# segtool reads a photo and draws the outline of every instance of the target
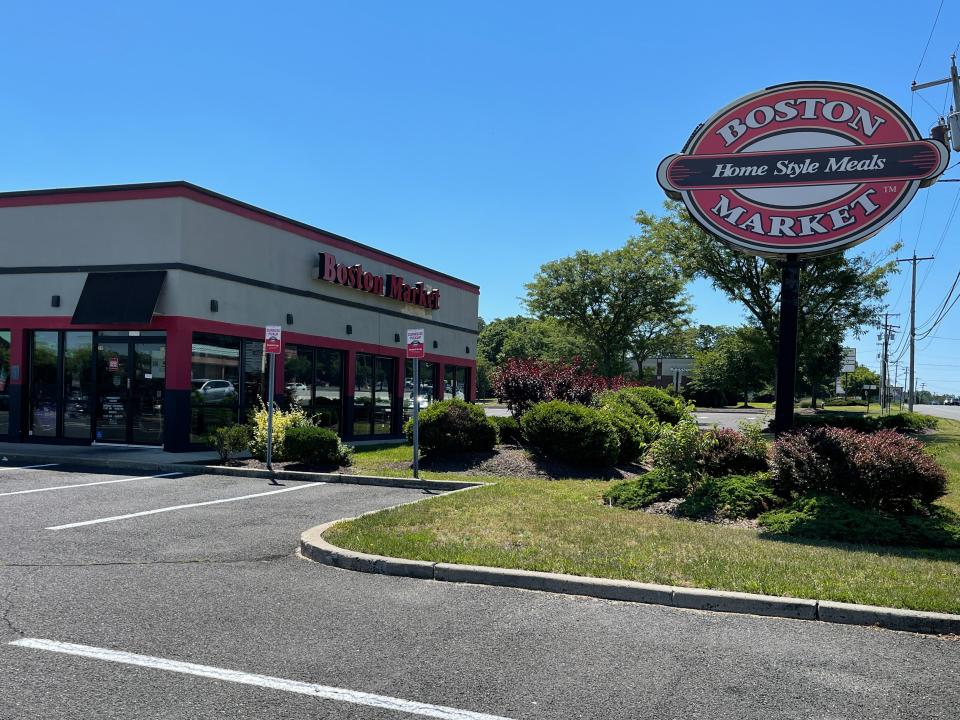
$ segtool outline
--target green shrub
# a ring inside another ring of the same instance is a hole
[[[767,473],[756,473],[751,475],[729,475],[722,477],[708,477],[697,484],[689,495],[678,507],[678,512],[686,517],[695,518],[711,517],[732,519],[752,518],[777,505],[777,498],[770,486]]]
[[[619,455],[620,445],[617,431],[606,412],[596,408],[559,401],[551,401],[534,405],[522,418],[521,425],[525,436],[531,446],[546,457],[586,466],[607,466],[615,463]]]
[[[927,430],[936,429],[939,424],[939,420],[935,417],[912,412],[902,412],[902,413],[885,416],[879,418],[879,423],[881,428],[901,431],[905,432],[918,434]]]
[[[244,425],[233,424],[221,427],[216,429],[207,436],[207,443],[215,448],[220,458],[221,464],[228,464],[231,454],[239,453],[248,448],[251,437],[251,427]]]
[[[351,461],[351,454],[349,449],[343,445],[338,435],[331,430],[311,425],[302,425],[287,429],[284,440],[285,460],[312,466],[334,466],[349,465]]]
[[[619,482],[613,485],[604,493],[603,497],[609,504],[632,510],[639,510],[655,502],[679,496],[685,492],[689,484],[689,478],[674,475],[667,471],[660,469],[655,469],[637,478]]]
[[[858,406],[867,407],[867,401],[860,398],[852,397],[833,397],[825,400],[823,404],[826,406],[837,407]]]
[[[642,399],[624,391],[625,390],[605,392],[600,398],[600,407],[616,428],[620,445],[618,460],[624,463],[635,462],[643,457],[652,441],[658,436],[660,425],[654,413]]]
[[[917,434],[929,429],[935,429],[939,424],[937,418],[916,413],[905,412],[886,416],[869,415],[853,413],[833,413],[828,412],[812,415],[796,415],[794,419],[795,428],[816,427],[830,427],[851,429],[863,432],[874,432],[885,429],[891,429],[906,433]]]
[[[928,547],[960,547],[960,515],[941,507],[933,507],[929,512],[904,515],[892,515],[873,508],[857,507],[839,497],[830,495],[815,495],[800,498],[787,507],[765,513],[757,519],[765,534],[837,541],[850,543]]]
[[[675,424],[689,414],[683,400],[672,396],[663,390],[649,386],[637,386],[622,389],[618,392],[625,396],[635,398],[642,401],[653,411],[660,422]]]
[[[496,430],[497,436],[497,443],[502,444],[521,444],[523,440],[522,434],[519,422],[511,415],[509,416],[493,416],[489,418]]]
[[[849,429],[820,427],[782,435],[774,444],[772,485],[777,494],[788,500],[798,496],[828,494],[840,496],[851,503],[896,512],[909,512],[916,504],[929,505],[946,492],[946,472],[918,441],[890,430],[862,433]]]
[[[708,475],[719,477],[727,475],[744,475],[768,471],[768,445],[762,434],[762,430],[759,423],[743,423],[741,431],[723,428],[707,431],[708,437],[713,439],[703,449],[703,468]]]
[[[650,452],[655,467],[668,471],[675,475],[698,478],[703,474],[703,459],[710,448],[716,441],[709,434],[701,432],[695,420],[691,418],[684,418],[675,425],[664,425],[661,429],[657,440],[651,445]]]
[[[497,439],[497,428],[486,415],[482,407],[457,399],[452,399],[434,403],[419,413],[420,424],[419,443],[422,451],[429,454],[453,454],[461,452],[473,452],[490,451],[495,446]],[[413,443],[413,423],[411,418],[406,422],[404,429],[408,442]]]
[[[284,445],[285,436],[288,429],[312,424],[303,409],[296,405],[292,406],[289,410],[283,410],[275,405],[273,416],[272,434],[273,438],[272,457],[273,462],[281,462],[286,460]],[[260,406],[252,414],[251,418],[253,426],[249,445],[249,449],[253,457],[263,462],[266,458],[268,409],[261,399]]]

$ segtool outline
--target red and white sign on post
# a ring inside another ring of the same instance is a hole
[[[425,342],[424,344],[425,333],[424,329],[407,329],[406,334],[407,339],[406,356],[409,359],[423,359],[425,356]]]
[[[268,471],[272,472],[273,425],[276,357],[281,351],[281,326],[265,326],[264,351],[267,355],[268,363],[268,398],[267,403],[268,411],[266,461]]]
[[[265,336],[264,351],[269,354],[280,354],[281,350],[281,326],[266,326],[265,331]]]

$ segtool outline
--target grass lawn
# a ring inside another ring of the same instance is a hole
[[[601,496],[608,482],[575,480],[563,481],[492,479],[493,485],[377,513],[337,526],[326,534],[332,543],[355,550],[416,559],[518,568],[669,584],[960,613],[960,550],[922,550],[764,539],[757,531],[697,523],[603,506]],[[941,430],[928,441],[950,473],[950,491],[941,503],[960,512],[960,422],[941,420]],[[371,468],[409,460],[409,447],[361,450],[356,457],[358,467]],[[434,477],[457,477],[453,473]]]

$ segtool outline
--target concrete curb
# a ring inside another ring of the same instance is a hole
[[[629,581],[490,567],[451,564],[387,557],[346,550],[333,545],[323,538],[323,533],[334,525],[353,518],[346,518],[311,528],[301,535],[300,550],[302,556],[319,563],[348,570],[450,582],[460,582],[593,597],[603,599],[663,605],[680,608],[879,627],[892,630],[931,634],[960,634],[960,615],[917,611],[814,600],[641,583]]]
[[[140,473],[156,473],[177,472],[187,474],[202,474],[269,479],[349,484],[418,489],[446,492],[486,485],[482,482],[417,480],[412,478],[396,478],[336,473],[315,473],[285,470],[270,472],[264,469],[202,465],[187,463],[162,463],[117,459],[92,458],[83,456],[65,457],[37,454],[3,453],[9,462],[35,464],[50,463],[95,468],[102,468]]]

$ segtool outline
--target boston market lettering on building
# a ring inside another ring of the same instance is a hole
[[[670,197],[681,199],[695,220],[716,237],[747,253],[772,256],[815,255],[834,252],[870,238],[902,211],[921,187],[933,183],[946,167],[950,152],[940,140],[922,138],[912,121],[894,103],[874,92],[857,86],[830,82],[799,82],[770,87],[733,102],[695,130],[681,153],[664,158],[658,169],[658,181]]]
[[[402,276],[387,274],[383,276],[364,271],[361,264],[349,265],[338,263],[332,253],[319,252],[318,279],[338,284],[404,303],[416,305],[430,309],[438,309],[440,305],[440,289],[426,289],[423,282],[417,282],[412,285],[406,283]]]

